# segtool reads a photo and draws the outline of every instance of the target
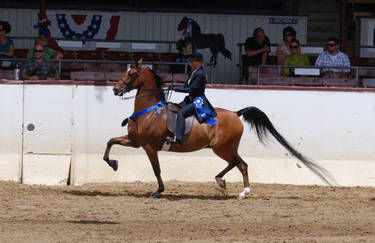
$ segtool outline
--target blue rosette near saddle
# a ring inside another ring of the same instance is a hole
[[[204,103],[204,99],[201,97],[196,97],[193,101],[193,102],[198,113],[200,117],[212,127],[213,126],[217,123],[217,120],[212,117],[213,112],[211,110],[205,109],[203,107]]]

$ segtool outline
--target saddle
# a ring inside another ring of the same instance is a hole
[[[173,103],[168,103],[166,109],[167,107],[167,127],[169,131],[175,135],[176,133],[176,126],[177,112],[182,108],[178,105]],[[191,115],[185,119],[185,130],[184,135],[188,134],[192,129],[194,119],[194,115]]]

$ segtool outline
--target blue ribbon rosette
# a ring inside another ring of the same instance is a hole
[[[202,97],[196,97],[193,102],[199,114],[211,127],[217,123],[217,120],[213,118],[212,117],[212,111],[203,108],[204,101]]]

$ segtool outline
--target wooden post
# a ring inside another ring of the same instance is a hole
[[[40,7],[39,18],[42,19],[45,17],[46,17],[46,11],[45,13],[46,7],[46,1],[44,0],[40,0]]]
[[[346,12],[347,4],[347,0],[341,0],[340,13],[340,47],[342,52],[345,52],[346,40],[347,40],[346,31],[347,25],[346,23],[347,19]]]

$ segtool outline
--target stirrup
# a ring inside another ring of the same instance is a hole
[[[172,139],[169,141],[173,144],[176,144],[180,146],[182,146],[183,142],[176,138],[178,137],[174,136],[173,138],[169,137],[166,138],[169,139],[167,138]]]

